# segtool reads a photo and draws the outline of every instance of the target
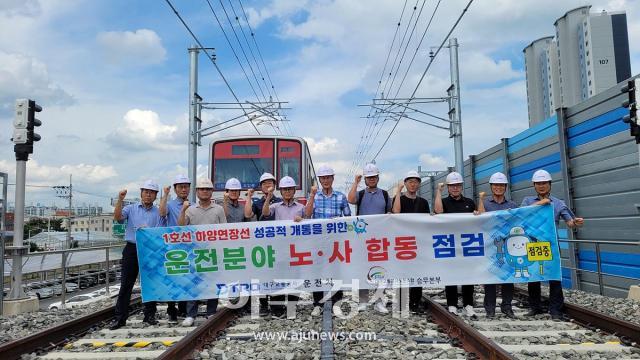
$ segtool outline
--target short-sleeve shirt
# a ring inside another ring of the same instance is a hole
[[[183,200],[179,198],[174,199],[167,202],[167,226],[178,226],[178,220],[183,204]]]
[[[407,197],[406,195],[401,195],[400,199],[401,213],[430,213],[430,208],[427,200],[421,197],[417,196],[414,198]],[[391,202],[394,203],[395,201],[395,196]]]
[[[255,215],[257,220],[259,221],[263,221],[274,220],[273,215],[272,213],[271,216],[262,218],[262,210],[267,197],[263,196],[263,197],[256,199],[257,198],[252,199],[252,211]],[[282,199],[275,196],[274,195],[270,201],[270,204],[279,203],[277,202],[282,202]]]
[[[305,208],[304,206],[296,201],[294,201],[290,204],[286,204],[282,201],[277,203],[274,203],[269,206],[270,212],[273,216],[274,220],[293,220],[297,216],[303,217]]]
[[[486,197],[483,201],[484,207],[487,212],[502,210],[513,209],[518,207],[516,203],[514,201],[510,200],[504,199],[504,201],[500,203],[496,202],[492,196],[490,199],[486,199]]]
[[[234,223],[243,222],[245,221],[244,212],[244,206],[241,206],[239,202],[234,203],[230,201],[227,204],[227,213],[226,217],[227,223]]]
[[[126,220],[127,224],[125,230],[125,235],[124,239],[128,242],[136,244],[135,232],[140,228],[150,227],[148,228],[166,226],[166,217],[161,217],[157,206],[153,205],[147,208],[140,202],[127,205],[122,209],[122,215],[123,219],[117,222],[122,223]]]
[[[385,203],[385,198],[382,189],[377,188],[373,191],[370,191],[367,187],[364,191],[362,200],[360,202],[360,191],[356,193],[356,202],[360,203],[358,211],[358,215],[362,215],[385,214],[391,210],[391,199]]]
[[[314,196],[314,205],[313,218],[318,219],[327,219],[344,216],[351,216],[351,211],[346,197],[343,193],[336,191],[332,191],[331,195],[327,196],[321,191]]]
[[[194,205],[189,206],[186,211],[185,216],[185,225],[195,225],[214,224],[227,223],[226,218],[224,213],[224,209],[219,205],[212,202],[207,207],[203,207],[198,203]]]
[[[562,200],[550,195],[549,198],[553,207],[554,211],[554,218],[557,224],[561,218],[565,221],[571,220],[575,217],[572,211],[567,207],[566,203]],[[523,200],[521,206],[528,206],[533,204],[541,200],[538,196],[526,196]]]
[[[450,196],[448,196],[442,199],[443,211],[445,213],[473,213],[476,208],[475,202],[472,199],[462,196],[457,200]]]

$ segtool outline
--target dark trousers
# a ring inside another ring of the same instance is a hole
[[[218,298],[214,299],[210,299],[206,300],[206,316],[210,316],[216,313],[218,302]],[[199,304],[198,301],[187,301],[187,316],[194,318],[197,316]]]
[[[561,281],[551,280],[549,282],[549,312],[553,315],[558,315],[562,314],[564,303],[564,299]],[[528,282],[529,302],[531,309],[541,310],[542,307],[541,302],[541,286],[540,282]]]
[[[137,252],[135,244],[127,242],[123,250],[122,257],[121,284],[115,308],[115,321],[125,323],[129,315],[129,305],[133,288],[139,272]],[[145,318],[154,317],[156,312],[156,302],[145,302],[143,311]]]
[[[296,295],[287,294],[289,295],[271,295],[269,298],[270,307],[272,313],[276,314],[280,314],[285,313],[287,308],[285,304],[285,299],[289,303],[293,302],[294,306],[298,303],[299,297]]]
[[[487,312],[494,312],[496,305],[496,295],[497,285],[493,284],[484,285],[484,289],[485,293],[484,298],[484,307]],[[501,308],[503,310],[512,309],[512,304],[514,289],[514,284],[501,284],[501,295],[502,299]]]
[[[322,300],[325,296],[325,292],[321,291],[315,291],[317,292],[313,292],[313,305],[316,306],[321,306],[322,302]],[[343,294],[342,290],[340,290],[336,292],[331,296],[331,299],[334,304],[339,301],[343,298]]]
[[[472,307],[474,303],[474,285],[462,285],[463,306],[471,305]],[[446,286],[445,291],[447,302],[447,306],[457,306],[458,300],[458,293],[457,286]]]
[[[175,301],[170,301],[168,302],[167,303],[167,314],[170,316],[174,315],[177,316],[181,314],[186,314],[186,306],[187,302],[185,301],[173,302]],[[176,303],[177,305],[177,310],[176,307]]]

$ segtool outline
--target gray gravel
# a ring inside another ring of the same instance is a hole
[[[32,334],[36,331],[40,331],[102,309],[112,305],[116,299],[109,299],[72,309],[67,309],[55,311],[51,311],[41,310],[37,312],[21,314],[10,316],[0,316],[0,343],[2,343],[21,338]]]

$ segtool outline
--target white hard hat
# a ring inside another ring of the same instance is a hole
[[[552,181],[552,179],[550,173],[545,170],[542,169],[535,171],[532,177],[532,182],[543,182]]]
[[[508,180],[505,174],[504,174],[500,172],[496,172],[490,177],[489,184],[508,184]]]
[[[404,181],[407,181],[408,179],[415,178],[419,180],[417,181],[421,181],[421,178],[417,171],[413,170],[410,170],[406,175],[404,179]]]
[[[142,189],[146,189],[158,192],[159,190],[159,185],[152,180],[146,180],[140,188],[142,191]]]
[[[227,190],[240,190],[242,189],[241,182],[236,178],[231,178],[226,181],[225,188]]]
[[[191,182],[189,178],[186,176],[181,174],[179,175],[178,175],[174,178],[173,185],[180,184],[190,184]]]
[[[318,168],[317,176],[331,176],[335,175],[335,174],[334,170],[330,167],[326,165],[323,165]]]
[[[510,235],[512,236],[525,235],[525,232],[523,228],[521,227],[513,227],[510,231]]]
[[[276,179],[271,173],[265,172],[260,176],[259,183],[261,183],[266,180],[273,180],[275,183]]]
[[[293,178],[289,176],[284,176],[279,182],[279,187],[280,189],[284,188],[288,188],[295,187],[297,186],[294,179]]]
[[[369,163],[370,164],[366,164],[363,170],[363,173],[364,177],[368,177],[377,176],[379,175],[379,170],[377,166],[375,164]]]
[[[446,178],[446,183],[447,185],[458,184],[462,184],[464,181],[461,175],[457,172],[452,172],[448,174]]]
[[[196,183],[196,188],[207,188],[214,189],[213,184],[211,180],[207,178],[199,178]]]

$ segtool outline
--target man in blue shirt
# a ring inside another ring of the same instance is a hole
[[[489,183],[492,194],[492,198],[485,198],[479,201],[479,207],[478,211],[481,213],[486,211],[488,212],[502,210],[513,209],[518,207],[516,203],[511,200],[506,199],[505,195],[508,184],[508,179],[502,172],[496,172],[490,178]],[[506,316],[510,318],[515,318],[512,308],[512,302],[514,290],[514,284],[501,284],[501,291],[502,299],[501,308],[501,312]],[[487,318],[492,318],[495,316],[496,298],[496,284],[487,284],[483,286],[485,291],[484,300],[484,306]],[[482,199],[484,193],[480,193]]]
[[[384,190],[377,187],[379,180],[379,169],[374,163],[366,164],[363,170],[363,175],[357,175],[348,194],[347,199],[350,204],[356,205],[356,215],[362,215],[385,214],[391,212],[391,203],[388,193]],[[369,289],[360,289],[359,294],[359,299],[360,303],[358,307],[359,311],[365,311],[369,300]],[[375,306],[376,310],[382,313],[388,313],[384,299],[379,299]],[[364,175],[366,188],[357,192],[357,188]]]
[[[532,180],[537,196],[528,196],[523,199],[522,206],[537,205],[552,205],[554,210],[554,218],[557,225],[561,218],[565,221],[566,225],[571,228],[582,226],[584,222],[583,218],[576,217],[563,201],[551,195],[551,185],[552,179],[550,174],[546,171],[542,169],[536,171],[533,175]],[[561,320],[564,300],[561,281],[549,280],[549,311],[553,320]],[[540,282],[530,282],[528,285],[530,310],[527,316],[533,316],[543,313],[541,305],[541,287]]]
[[[121,285],[118,296],[115,311],[115,320],[109,329],[117,329],[125,325],[128,317],[128,308],[131,297],[132,290],[139,272],[135,232],[140,228],[166,226],[166,217],[161,216],[158,208],[153,204],[159,191],[159,186],[151,180],[147,180],[141,187],[141,201],[137,203],[128,205],[123,207],[123,202],[127,193],[127,189],[120,191],[114,211],[114,220],[122,224],[126,219],[125,238],[126,244],[123,250],[122,258]],[[145,302],[144,307],[144,323],[151,325],[158,324],[155,319],[156,307],[155,302]]]
[[[307,218],[322,219],[329,219],[346,216],[351,216],[351,211],[345,195],[339,191],[335,191],[332,187],[335,173],[333,169],[325,164],[319,167],[317,174],[319,181],[322,187],[322,191],[318,194],[316,185],[312,186],[310,195],[305,208],[305,214]],[[316,316],[320,315],[322,310],[320,305],[325,293],[321,291],[313,292],[314,306],[311,315]],[[342,291],[339,290],[331,297],[334,304],[342,298]],[[334,312],[338,312],[338,308],[334,307]]]
[[[160,215],[167,218],[167,226],[178,226],[178,218],[180,214],[183,203],[188,200],[190,189],[190,179],[184,175],[177,175],[172,183],[177,197],[169,202],[170,187],[168,186],[164,188],[164,195],[161,200],[159,207]],[[169,319],[168,323],[177,323],[177,319],[178,311],[186,316],[186,302],[182,301],[178,303],[178,309],[176,311],[175,302],[168,302],[167,312]]]

